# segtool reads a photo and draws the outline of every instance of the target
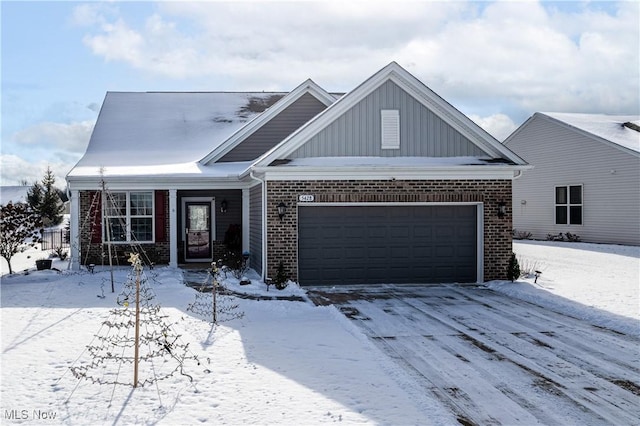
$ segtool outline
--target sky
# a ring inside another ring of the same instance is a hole
[[[106,91],[289,91],[309,77],[328,91],[346,93],[393,60],[501,141],[536,111],[617,114],[640,114],[640,3],[628,1],[494,2],[460,1],[270,1],[131,2],[1,1],[1,120],[0,185],[13,185],[40,180],[48,166],[55,172],[58,186],[64,187],[64,176],[83,155]]]

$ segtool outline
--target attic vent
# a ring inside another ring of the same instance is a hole
[[[400,141],[399,110],[381,110],[381,131],[382,149],[400,149]]]
[[[636,131],[639,132],[640,132],[640,127],[639,125],[634,123],[635,122],[626,122],[622,124],[623,126]]]

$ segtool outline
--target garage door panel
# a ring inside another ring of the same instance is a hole
[[[319,255],[316,259],[320,258],[325,260],[327,262],[333,261],[337,263],[343,263],[345,258],[345,254],[341,251],[329,249],[321,249]]]
[[[466,259],[472,256],[475,256],[476,252],[476,247],[472,246],[462,246],[457,248],[456,255],[461,258],[465,258]]]
[[[468,237],[473,238],[475,238],[476,232],[475,226],[474,228],[468,227],[460,227],[456,229],[456,235],[464,239]]]
[[[459,206],[299,206],[299,278],[302,285],[333,284],[468,282],[476,282],[477,248],[477,209],[475,205]]]
[[[382,239],[387,238],[387,229],[382,227],[368,227],[367,230],[367,237],[371,239]]]
[[[476,218],[476,211],[473,209],[456,209],[454,215],[458,218],[471,220]]]
[[[408,247],[392,247],[390,251],[391,255],[391,258],[395,259],[398,258],[403,258],[407,259],[411,257],[411,253]]]
[[[446,239],[454,237],[456,234],[455,228],[454,228],[450,225],[445,225],[447,226],[438,227],[435,231],[435,237],[438,239]]]
[[[366,250],[366,257],[370,259],[381,261],[384,261],[387,257],[388,250],[387,247],[368,247],[364,250]]]
[[[352,262],[359,262],[362,260],[363,256],[359,248],[354,248],[352,249],[344,250],[344,254],[343,258],[347,261]]]
[[[344,237],[350,239],[356,238],[357,239],[362,239],[365,235],[365,228],[360,224],[355,225],[346,225],[342,227],[341,231]]]
[[[433,234],[433,230],[431,226],[419,224],[414,227],[414,236],[417,238],[428,238],[432,236]]]
[[[435,257],[440,260],[445,260],[452,259],[455,255],[455,248],[451,246],[443,246],[441,245],[435,248]],[[449,261],[453,263],[454,260]]]

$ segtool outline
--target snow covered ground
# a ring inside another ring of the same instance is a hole
[[[265,296],[299,296],[303,301],[237,299],[238,309],[245,316],[214,326],[186,308],[195,301],[196,291],[183,285],[183,271],[166,267],[147,272],[155,298],[171,326],[201,363],[186,360],[183,373],[141,388],[97,384],[74,378],[69,367],[84,365],[92,359],[85,346],[95,344],[114,308],[123,308],[115,303],[130,272],[128,267],[114,273],[115,293],[111,293],[110,271],[98,269],[95,274],[66,271],[67,264],[56,259],[53,266],[62,271],[34,271],[34,261],[44,255],[33,248],[13,258],[14,271],[30,270],[29,274],[3,275],[1,286],[1,388],[0,415],[3,424],[23,423],[72,424],[319,424],[341,422],[345,424],[456,424],[456,418],[432,397],[421,392],[411,375],[376,347],[334,307],[317,307],[308,302],[305,291],[293,285],[281,292],[257,282],[242,287],[232,278],[224,284],[238,291]],[[638,335],[639,299],[640,247],[538,242],[515,242],[514,249],[524,269],[528,265],[543,272],[535,285],[530,277],[516,283],[494,282],[487,284],[491,289],[553,309],[569,311],[576,317],[626,333]],[[131,365],[123,364],[114,371],[124,381],[131,380]],[[8,271],[3,259],[0,271]]]
[[[515,285],[509,282],[492,282],[487,285],[494,290],[562,312],[571,312],[576,317],[589,320],[593,324],[610,328],[627,334],[640,335],[640,247],[583,243],[528,241],[514,241],[514,251],[519,260],[521,271],[541,271],[536,284],[533,275],[522,279]]]

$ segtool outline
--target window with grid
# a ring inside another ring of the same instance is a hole
[[[106,227],[103,237],[104,241],[119,242],[153,242],[153,221],[154,215],[153,196],[153,192],[132,192],[112,192],[107,195],[105,201],[104,212]]]
[[[582,185],[569,185],[565,186],[555,186],[555,224],[582,225],[583,221],[583,189]]]

